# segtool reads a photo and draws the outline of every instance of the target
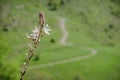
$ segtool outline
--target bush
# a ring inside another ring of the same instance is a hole
[[[18,80],[18,75],[17,74],[18,68],[17,70],[18,67],[16,63],[14,62],[16,61],[10,61],[8,58],[9,49],[6,41],[3,37],[3,36],[0,35],[0,80]]]

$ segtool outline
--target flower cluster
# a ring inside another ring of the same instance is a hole
[[[37,38],[41,35],[45,35],[43,34],[48,35],[50,35],[50,28],[49,30],[48,25],[47,23],[44,27],[43,25],[42,32],[44,33],[40,33],[40,28],[35,27],[34,31],[33,29],[32,32],[32,33],[26,36],[29,38],[33,40],[34,41],[39,39]]]
[[[34,30],[31,31],[33,32],[29,35],[27,35],[27,37],[33,40],[36,40],[39,35],[39,30],[36,26]]]

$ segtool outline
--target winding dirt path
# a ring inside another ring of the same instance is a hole
[[[55,65],[68,63],[80,60],[86,59],[91,57],[97,54],[97,51],[94,49],[86,47],[80,46],[81,49],[82,47],[82,49],[90,51],[90,54],[88,54],[84,56],[80,56],[68,59],[59,61],[51,62],[43,64],[32,66],[28,69],[33,69],[46,67],[50,67]],[[66,42],[68,41],[66,41],[68,37],[68,31],[66,30],[65,23],[66,20],[63,18],[59,18],[60,22],[60,27],[63,34],[63,35],[60,40],[60,43],[66,46],[75,46],[72,44]]]
[[[63,18],[60,18],[60,26],[62,33],[63,36],[61,37],[60,42],[62,44],[67,46],[68,45],[69,45],[66,41],[68,37],[68,32],[65,27],[65,21],[67,21]]]

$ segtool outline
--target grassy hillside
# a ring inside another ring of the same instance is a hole
[[[41,39],[40,46],[37,48],[35,57],[32,60],[30,66],[40,65],[41,64],[64,60],[80,56],[90,55],[90,51],[86,49],[78,48],[81,47],[87,47],[95,49],[98,53],[96,55],[87,59],[79,60],[75,62],[50,66],[42,68],[38,68],[29,70],[28,71],[25,77],[25,80],[120,80],[120,65],[119,61],[120,55],[119,51],[120,45],[120,36],[119,38],[120,32],[120,5],[119,0],[63,0],[64,4],[59,0],[52,0],[51,5],[48,5],[49,1],[50,0],[1,0],[0,2],[0,55],[1,53],[0,60],[0,80],[19,80],[17,76],[20,76],[20,69],[25,59],[25,53],[28,52],[28,48],[27,44],[30,43],[30,40],[26,38],[26,34],[29,34],[34,27],[38,25],[38,21],[39,19],[38,14],[40,11],[44,11],[46,15],[46,23],[49,24],[52,31],[50,36],[47,36]],[[62,45],[58,42],[62,35],[60,27],[60,22],[59,17],[62,17],[66,19],[65,25],[67,30],[69,34],[67,42],[75,45],[71,47]],[[53,43],[50,41],[52,40],[56,41]],[[4,59],[7,62],[4,65]],[[5,72],[3,68],[7,68]],[[4,58],[1,58],[3,54]]]
[[[65,12],[68,17],[69,15],[69,21],[70,19],[72,23],[73,22],[73,26],[77,26],[74,28],[79,28],[85,31],[84,35],[85,34],[86,34],[92,38],[97,39],[95,40],[103,44],[104,45],[110,45],[108,46],[118,45],[120,44],[119,40],[120,40],[119,36],[120,34],[120,25],[119,27],[120,23],[119,12],[120,12],[119,8],[119,4],[114,1],[110,0],[102,1],[104,0],[91,0],[87,1],[81,0],[75,0],[77,1],[72,1],[67,4],[63,7]],[[67,25],[72,25],[72,24],[67,23],[69,24]],[[61,10],[62,12],[62,9]]]

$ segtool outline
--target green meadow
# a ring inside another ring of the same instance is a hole
[[[26,37],[26,34],[30,34],[33,29],[38,25],[39,17],[38,15],[41,10],[45,13],[46,22],[49,26],[51,30],[51,35],[42,37],[40,41],[39,45],[35,51],[35,55],[30,62],[26,73],[23,80],[120,80],[120,23],[120,0],[0,0],[0,80],[19,80],[21,67],[26,59],[25,53],[27,53],[29,49],[28,45],[32,41]],[[64,42],[70,45],[65,45],[60,43],[61,38],[66,34],[62,32],[61,24],[63,24],[66,31],[69,34]],[[64,23],[61,22],[60,18],[65,19]],[[42,67],[40,66],[47,64],[47,65]]]

